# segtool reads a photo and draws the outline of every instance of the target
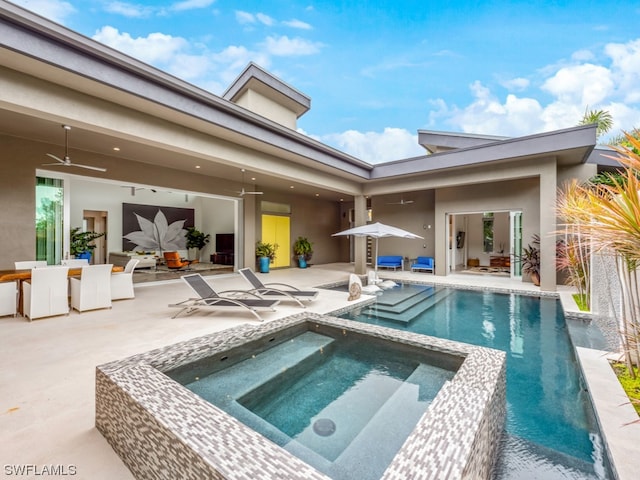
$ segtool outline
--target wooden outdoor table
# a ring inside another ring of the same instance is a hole
[[[13,281],[17,280],[22,281],[31,279],[31,269],[13,269],[11,270],[0,270],[0,282],[4,282]],[[81,275],[82,269],[81,267],[70,267],[68,272],[68,276],[77,276]],[[124,267],[114,265],[112,269],[112,273],[124,271]],[[40,268],[46,268],[45,266]]]

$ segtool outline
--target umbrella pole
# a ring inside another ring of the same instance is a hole
[[[378,279],[377,274],[378,265],[377,261],[378,253],[378,238],[376,238],[375,258],[375,261],[374,266],[375,264],[374,271],[376,281]]]

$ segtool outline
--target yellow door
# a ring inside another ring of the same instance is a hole
[[[273,267],[289,267],[291,258],[290,231],[290,217],[286,216],[266,215],[262,215],[262,242],[277,244],[278,247],[274,261],[271,265]]]

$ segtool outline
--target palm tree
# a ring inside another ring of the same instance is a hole
[[[613,124],[613,120],[612,116],[609,111],[603,110],[588,110],[588,106],[583,117],[577,125],[584,125],[597,124],[596,137],[598,139],[604,134],[608,132],[612,128]]]

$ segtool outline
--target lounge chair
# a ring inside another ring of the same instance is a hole
[[[226,291],[220,293],[235,293],[253,297],[249,298],[222,296],[215,292],[208,282],[199,274],[197,273],[181,276],[182,280],[197,294],[199,298],[191,298],[176,304],[170,304],[169,307],[177,307],[182,309],[171,318],[175,318],[184,312],[189,313],[202,308],[212,310],[246,310],[250,312],[262,322],[259,311],[275,311],[275,306],[279,304],[279,300],[267,299],[260,298],[259,296],[250,292],[239,290]]]
[[[239,269],[239,273],[251,284],[253,288],[250,292],[254,293],[263,298],[272,298],[283,300],[289,300],[294,301],[304,308],[306,307],[301,301],[311,301],[317,298],[319,292],[316,290],[302,290],[290,285],[282,283],[269,283],[265,284],[259,279],[251,268]],[[283,288],[273,288],[278,286]]]

